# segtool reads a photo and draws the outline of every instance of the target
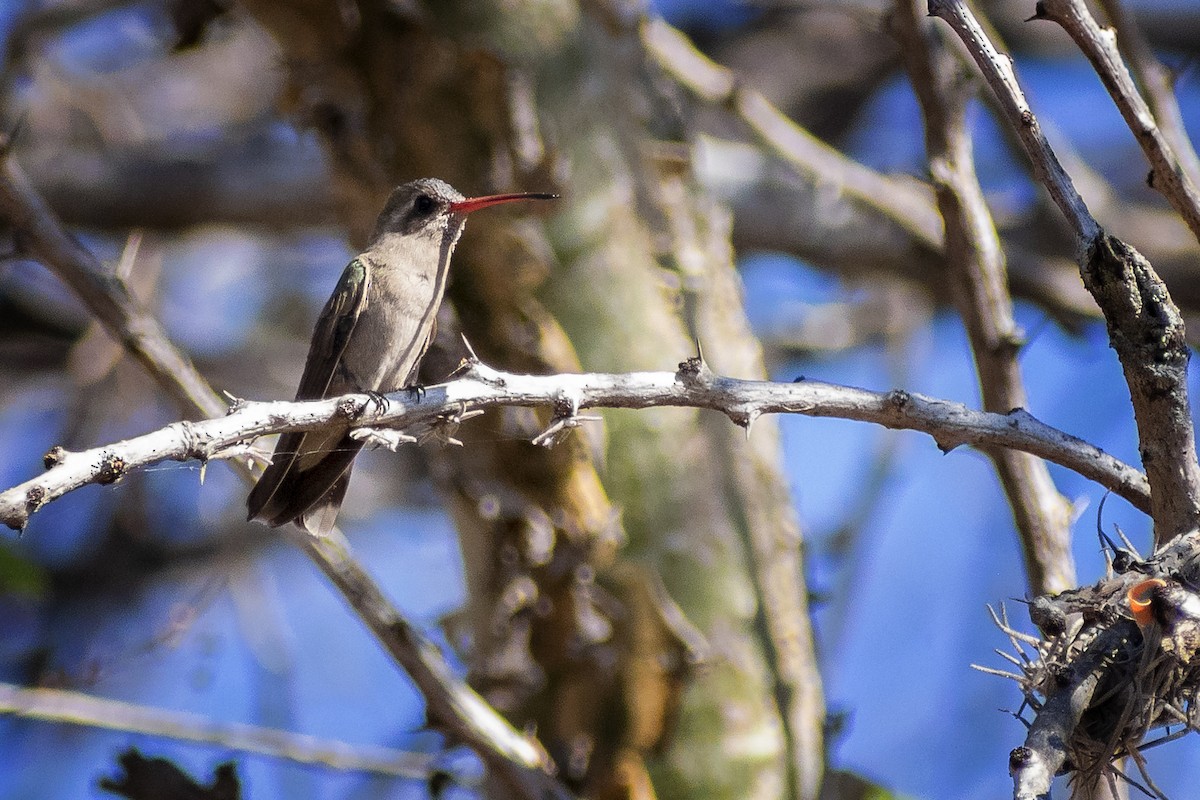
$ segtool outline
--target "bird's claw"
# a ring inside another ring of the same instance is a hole
[[[424,397],[426,393],[426,390],[424,386],[417,384],[413,384],[406,387],[405,390],[411,400],[415,402],[420,402]]]
[[[390,407],[390,402],[384,394],[374,390],[365,390],[368,397],[367,402],[363,404],[360,416],[366,413],[369,407],[374,406],[377,413],[386,414]]]

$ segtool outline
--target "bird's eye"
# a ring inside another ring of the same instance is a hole
[[[430,196],[421,194],[417,197],[414,203],[414,207],[415,211],[421,214],[427,214],[435,209],[436,203]]]

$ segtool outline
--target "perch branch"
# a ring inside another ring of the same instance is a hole
[[[945,452],[962,445],[1015,448],[1063,465],[1103,485],[1145,512],[1151,505],[1145,476],[1092,445],[1041,422],[1021,408],[1005,414],[974,411],[964,405],[901,391],[882,393],[812,381],[786,383],[718,377],[694,359],[684,362],[677,373],[521,375],[497,371],[474,362],[461,379],[427,389],[420,399],[403,390],[387,396],[387,408],[381,411],[368,395],[353,395],[316,401],[240,402],[224,417],[196,422],[177,422],[156,431],[110,445],[80,452],[53,448],[47,455],[46,473],[0,493],[0,521],[15,529],[23,528],[32,513],[47,503],[89,483],[111,484],[132,470],[167,460],[202,460],[245,455],[247,441],[262,435],[336,425],[371,428],[430,426],[468,411],[501,406],[545,407],[582,409],[600,407],[640,409],[667,406],[716,409],[747,429],[762,413],[795,413],[816,417],[839,417],[928,433]]]
[[[1110,342],[1120,359],[1132,400],[1143,463],[1152,492],[1152,510],[1156,542],[1161,544],[1200,526],[1200,474],[1186,384],[1188,356],[1183,321],[1166,288],[1147,260],[1130,246],[1100,229],[1049,145],[1018,84],[1010,57],[998,53],[963,0],[929,0],[929,13],[944,19],[963,41],[994,92],[1007,119],[1013,125],[1033,165],[1034,172],[1067,219],[1077,237],[1077,257],[1084,283],[1105,315]]]

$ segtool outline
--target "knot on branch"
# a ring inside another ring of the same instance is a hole
[[[990,349],[994,354],[1010,357],[1014,357],[1028,344],[1028,340],[1023,330],[1017,328],[1005,332],[1000,335],[997,341],[993,343]]]
[[[1040,0],[1035,4],[1035,13],[1031,16],[1023,20],[1026,22],[1038,20],[1051,20],[1052,18],[1047,9],[1045,3]]]
[[[1009,755],[1009,764],[1010,774],[1031,761],[1033,757],[1033,752],[1030,748],[1023,746],[1018,746],[1011,751]]]
[[[335,410],[336,417],[352,420],[357,420],[364,414],[370,405],[371,401],[369,398],[361,402],[353,397],[349,396],[340,399],[337,404]]]
[[[1008,427],[1016,429],[1024,425],[1037,422],[1036,418],[1031,415],[1024,407],[1015,407],[1006,413]]]
[[[889,408],[898,412],[903,412],[907,410],[912,401],[912,397],[910,393],[904,390],[897,390],[888,391],[884,398],[884,402]]]
[[[184,420],[169,426],[178,431],[179,437],[184,446],[184,450],[175,459],[179,461],[195,459],[205,463],[211,455],[207,446],[201,444],[194,425],[190,421]]]
[[[43,462],[44,468],[48,470],[61,464],[65,461],[69,453],[66,449],[61,446],[55,445],[43,456]]]
[[[540,446],[551,447],[561,442],[571,430],[581,427],[584,422],[593,421],[602,421],[601,417],[594,415],[579,415],[579,398],[575,393],[563,392],[555,397],[553,406],[554,414],[550,424],[547,428],[532,439],[532,444]]]
[[[1135,249],[1118,238],[1107,234],[1092,241],[1086,251],[1082,272],[1086,286],[1093,295],[1104,314],[1113,343],[1123,361],[1130,356],[1140,357],[1146,363],[1176,366],[1186,363],[1188,355],[1183,320],[1164,283],[1144,257]]]
[[[726,410],[727,417],[736,425],[744,429],[748,437],[755,420],[761,415],[760,411],[752,407],[746,406],[735,406]]]
[[[467,409],[465,405],[460,404],[459,410],[440,414],[425,427],[416,437],[416,441],[423,445],[432,442],[439,446],[451,446],[462,447],[464,443],[455,436],[463,422],[484,414],[484,409]]]
[[[679,363],[676,374],[676,380],[690,386],[709,386],[715,376],[704,360],[702,355],[697,355],[689,358]]]
[[[236,413],[246,408],[249,404],[245,399],[236,396],[226,391],[222,391],[227,400],[227,405],[226,416]]]
[[[102,458],[95,476],[96,483],[103,485],[112,484],[124,476],[128,468],[127,462],[119,456],[113,453],[106,453]]]
[[[43,486],[36,485],[29,488],[26,493],[25,502],[25,514],[26,518],[39,510],[46,501],[47,491]],[[18,529],[24,527],[23,521]],[[16,527],[10,523],[10,527]]]
[[[464,337],[463,341],[469,352],[469,356],[461,360],[459,365],[451,374],[450,378],[462,378],[471,379],[498,388],[503,388],[508,384],[500,372],[484,364],[475,354]]]

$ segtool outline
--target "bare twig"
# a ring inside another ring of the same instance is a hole
[[[1145,100],[1141,95],[1122,59],[1116,43],[1116,33],[1111,29],[1101,28],[1082,0],[1040,0],[1036,7],[1036,18],[1050,20],[1062,26],[1091,63],[1144,152],[1151,166],[1150,184],[1160,191],[1185,222],[1200,241],[1200,193],[1188,173],[1184,170]]]
[[[401,668],[406,670],[424,696],[431,721],[445,728],[455,737],[473,748],[515,796],[527,798],[565,798],[571,795],[550,773],[549,759],[539,745],[516,730],[455,675],[438,648],[398,612],[371,577],[354,558],[348,541],[337,529],[318,539],[291,525],[283,531],[321,569]],[[103,271],[95,257],[67,234],[44,202],[32,189],[20,168],[8,157],[0,165],[0,218],[6,219],[24,245],[61,277],[112,335],[119,340],[174,397],[207,416],[223,414],[227,407],[187,358],[170,342],[155,318],[137,303],[118,276]],[[185,451],[216,458],[224,454],[193,437],[196,429],[180,422],[175,426]],[[127,467],[119,453],[99,461],[99,480],[118,479]],[[36,499],[37,490],[25,503]],[[240,473],[250,479],[249,469]]]
[[[1012,123],[1031,161],[1035,175],[1046,188],[1066,218],[1077,238],[1084,245],[1097,239],[1101,231],[1047,141],[1017,81],[1011,58],[998,52],[987,37],[971,10],[960,0],[929,0],[929,13],[946,21],[960,37],[994,92],[1004,114]]]
[[[1004,415],[970,410],[965,405],[901,391],[881,393],[811,381],[779,383],[718,377],[689,359],[677,373],[522,375],[496,371],[477,363],[461,379],[428,389],[419,400],[403,390],[388,396],[388,409],[380,411],[366,394],[303,402],[241,402],[224,417],[196,422],[178,422],[141,436],[79,453],[54,448],[47,455],[48,472],[0,493],[0,520],[14,529],[23,528],[31,514],[47,503],[89,483],[111,483],[135,469],[166,460],[208,459],[245,454],[239,446],[256,436],[335,425],[380,428],[434,423],[442,415],[498,406],[554,406],[568,400],[575,408],[644,408],[670,406],[709,408],[723,413],[745,427],[763,413],[795,413],[816,417],[839,417],[929,433],[944,452],[962,445],[1015,448],[1060,464],[1104,485],[1145,512],[1151,505],[1144,475],[1090,444],[1040,422],[1020,408]]]
[[[979,377],[984,410],[1000,412],[1028,405],[1017,358],[1022,338],[1013,317],[1012,302],[1008,292],[1004,252],[975,173],[965,116],[968,87],[952,54],[945,47],[938,32],[923,27],[912,0],[896,0],[894,18],[904,60],[923,111],[930,172],[945,227],[945,264],[954,299],[969,337]],[[1057,492],[1044,461],[1025,453],[1003,449],[988,451],[1007,494],[1020,533],[1029,583],[1034,594],[1061,591],[1076,585],[1070,545],[1070,504]]]
[[[428,779],[434,766],[432,755],[325,739],[282,730],[244,724],[216,721],[202,715],[139,705],[72,691],[44,688],[32,688],[0,683],[0,712],[38,720],[137,733],[215,745],[225,748],[334,769],[416,779]]]
[[[962,39],[997,96],[1002,110],[1018,133],[1038,177],[1069,222],[1078,239],[1077,257],[1085,285],[1105,314],[1111,343],[1121,361],[1133,403],[1141,451],[1151,489],[1156,541],[1160,544],[1200,526],[1200,475],[1186,385],[1187,355],[1183,322],[1162,281],[1145,258],[1121,240],[1106,234],[1094,219],[1049,146],[1017,82],[1011,59],[998,53],[963,0],[929,0],[930,13],[945,20]]]
[[[1182,116],[1174,89],[1175,78],[1171,70],[1157,59],[1137,20],[1129,11],[1124,0],[1098,0],[1100,5],[1117,34],[1117,44],[1131,71],[1145,95],[1146,101],[1153,113],[1160,130],[1173,150],[1185,174],[1194,182],[1200,179],[1200,161],[1184,126]]]

